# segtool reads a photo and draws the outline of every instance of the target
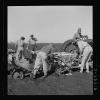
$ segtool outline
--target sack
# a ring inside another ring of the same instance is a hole
[[[31,59],[32,58],[32,54],[31,53],[28,49],[24,49],[23,52],[24,59],[25,58]]]
[[[25,60],[27,59],[22,58],[19,62],[19,60],[15,60],[15,64],[18,66],[28,70],[30,70],[29,66],[30,67],[29,61]]]

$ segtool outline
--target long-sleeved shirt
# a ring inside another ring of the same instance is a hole
[[[16,44],[18,50],[18,48],[23,48],[25,42],[22,40],[18,40]]]
[[[85,47],[90,46],[88,43],[82,40],[79,40],[77,43],[80,50],[80,53],[82,53]]]
[[[30,38],[29,40],[29,44],[34,45],[36,44],[37,39],[35,38]]]
[[[35,51],[36,47],[37,47],[36,44],[37,39],[35,38],[30,38],[29,40],[28,49],[31,50]]]

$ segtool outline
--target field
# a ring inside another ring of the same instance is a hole
[[[8,77],[8,95],[93,95],[93,75],[92,73],[88,74],[85,73],[81,74],[78,72],[74,72],[73,75],[69,76],[61,76],[59,77],[53,74],[42,80],[43,79],[31,80],[27,78],[23,80],[19,80],[9,79]]]
[[[21,80],[15,80],[8,77],[8,95],[93,95],[93,73],[91,72],[88,74],[84,72],[83,74],[79,73],[78,71],[74,71],[71,76],[58,76],[54,73],[53,73],[46,78],[44,79],[30,80],[27,76],[25,79]],[[61,48],[61,44],[60,43],[58,44],[54,44],[55,50],[56,51],[57,51]],[[10,48],[14,49],[14,44],[10,44],[9,43],[8,48]],[[45,44],[37,44],[39,50],[43,45],[47,45]]]
[[[61,49],[62,43],[53,43],[53,44],[55,51],[59,51],[57,50]],[[50,43],[37,43],[37,50],[41,49],[42,47],[49,44]],[[12,49],[15,50],[15,44],[13,43],[8,43],[8,49]],[[25,44],[25,48],[27,45],[28,44]]]

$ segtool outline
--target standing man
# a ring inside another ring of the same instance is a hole
[[[30,38],[28,42],[28,49],[33,53],[35,52],[33,51],[35,51],[37,46],[36,43],[37,39],[33,36],[35,35],[30,35]],[[30,56],[31,60],[34,58],[34,54],[32,54],[31,53],[31,58]]]
[[[83,71],[83,69],[86,65],[86,72],[89,73],[89,61],[92,55],[93,51],[92,47],[86,42],[79,38],[76,39],[80,52],[81,57],[82,56],[81,60],[81,64],[79,65],[80,69],[80,73],[84,72]]]
[[[21,59],[23,55],[24,42],[25,44],[24,40],[25,42],[25,37],[21,37],[20,40],[17,41],[16,46],[16,60],[19,60],[19,55],[20,57]]]
[[[29,41],[29,45],[28,49],[32,51],[35,51],[36,49],[36,43],[37,39],[33,36],[35,35],[31,35]]]
[[[48,67],[47,60],[48,54],[52,53],[54,51],[53,46],[52,44],[48,44],[50,45],[45,46],[40,50],[39,51],[37,54],[36,60],[35,63],[33,73],[35,78],[36,73],[39,69],[42,63],[44,75],[43,77],[46,77],[47,75]]]
[[[74,34],[73,39],[75,40],[77,38],[82,38],[81,30],[80,26],[77,31],[78,32]]]

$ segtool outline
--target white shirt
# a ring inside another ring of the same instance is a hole
[[[32,39],[29,39],[29,44],[33,44],[32,45],[36,44],[36,41]]]
[[[81,53],[86,46],[90,46],[88,43],[82,40],[78,40],[80,41],[77,41],[78,46],[80,50]]]
[[[11,64],[12,58],[12,54],[9,54],[8,57],[8,63]]]
[[[17,48],[22,48],[24,43],[24,40],[18,40],[16,44],[17,46]]]

